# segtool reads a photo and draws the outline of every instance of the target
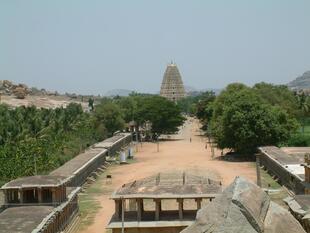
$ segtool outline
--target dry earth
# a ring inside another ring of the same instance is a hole
[[[229,162],[216,159],[221,155],[221,151],[215,150],[216,157],[212,160],[211,155],[210,144],[206,150],[206,139],[200,136],[199,125],[197,120],[189,119],[179,133],[173,137],[168,141],[160,142],[159,149],[157,153],[157,145],[152,143],[144,143],[138,147],[138,151],[135,156],[135,162],[127,165],[109,167],[108,173],[112,175],[113,181],[111,185],[104,182],[101,184],[110,187],[103,187],[106,191],[96,197],[101,206],[95,217],[95,221],[85,229],[79,231],[85,233],[92,233],[105,232],[105,228],[114,212],[114,205],[113,201],[109,199],[112,191],[118,188],[125,183],[156,174],[160,172],[184,171],[217,179],[221,179],[224,186],[226,186],[232,182],[236,176],[243,176],[253,181],[256,180],[255,166],[250,162]]]

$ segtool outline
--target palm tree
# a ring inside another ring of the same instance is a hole
[[[305,120],[309,112],[310,108],[309,98],[303,91],[301,94],[297,95],[297,97],[298,107],[301,112],[302,128],[302,133],[304,133],[305,124]]]

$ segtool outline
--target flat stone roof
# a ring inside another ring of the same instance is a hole
[[[299,155],[297,154],[305,155],[306,153],[310,153],[310,147],[281,147],[281,151],[282,150],[286,153],[293,155]]]
[[[130,133],[124,133],[116,135],[110,138],[108,138],[101,142],[95,144],[91,147],[86,150],[85,152],[78,155],[73,158],[60,167],[50,173],[52,175],[60,175],[65,176],[67,177],[72,175],[78,170],[88,163],[89,161],[102,154],[106,153],[111,146],[118,141],[124,138],[125,137],[130,135]]]
[[[112,146],[118,141],[124,138],[125,137],[130,135],[130,133],[122,133],[124,134],[119,134],[109,138],[101,142],[97,143],[92,146],[95,148],[103,148],[108,149]]]
[[[197,176],[185,173],[179,172],[181,173],[159,173],[159,174],[129,183],[125,184],[112,195],[112,199],[125,198],[167,198],[165,199],[185,198],[214,197],[222,192],[222,187],[220,181],[215,181],[205,177]]]
[[[261,151],[262,152],[279,162],[279,163],[283,165],[294,164],[303,164],[304,162],[304,154],[306,153],[292,153],[290,154],[286,152],[290,150],[287,147],[285,148],[284,149],[273,146],[264,146],[266,147],[261,147],[259,148]],[[294,150],[297,151],[297,149]],[[293,151],[292,149],[291,153]]]
[[[50,173],[50,175],[59,175],[68,177],[69,176],[73,175],[73,173],[79,169],[89,161],[97,156],[97,155],[105,153],[107,150],[100,148],[93,148],[87,150],[83,153],[80,154],[76,156],[72,159],[67,162],[63,165]]]
[[[286,147],[280,148],[273,146],[266,146],[264,147],[260,147],[259,150],[280,165],[289,172],[296,177],[302,180],[302,182],[305,178],[305,171],[303,166],[304,164],[305,159],[305,155],[310,149],[310,147]]]
[[[24,206],[20,207],[13,207],[5,209],[4,211],[0,213],[0,233],[31,233],[42,221],[46,216],[52,212],[53,207],[49,206]]]
[[[7,183],[0,188],[3,189],[14,189],[18,188],[35,187],[56,187],[62,185],[65,181],[65,177],[61,176],[40,175],[36,176],[33,176],[18,178]]]

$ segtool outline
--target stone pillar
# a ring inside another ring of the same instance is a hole
[[[143,208],[143,199],[137,199],[137,221],[141,221],[142,220]]]
[[[16,202],[17,204],[18,200],[18,190],[13,190],[13,198],[14,202]]]
[[[24,202],[23,194],[23,190],[21,189],[19,189],[20,203],[23,204]]]
[[[256,154],[256,166],[257,180],[257,184],[260,188],[261,186],[261,181],[260,166],[260,154],[258,154],[260,153]]]
[[[182,220],[183,220],[183,199],[177,199],[177,201],[179,205],[179,219]]]
[[[161,207],[161,199],[154,199],[155,203],[155,221],[159,221],[160,217]]]
[[[56,192],[55,188],[52,188],[52,201],[53,205],[56,205],[57,200],[56,199]]]
[[[195,200],[197,204],[197,210],[201,209],[201,206],[202,198],[199,198],[195,199]]]
[[[9,202],[8,194],[8,190],[3,190],[4,198],[4,205],[7,206],[8,206]]]
[[[42,202],[42,198],[43,200],[42,195],[42,188],[40,187],[37,189],[38,193],[38,203],[41,204]]]
[[[136,199],[129,199],[129,211],[137,211],[137,204]]]
[[[119,221],[121,218],[122,204],[120,199],[116,199],[114,200],[115,202],[115,215]]]
[[[67,186],[63,185],[63,201],[67,200],[66,199],[66,187]]]

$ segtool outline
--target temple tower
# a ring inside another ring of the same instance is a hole
[[[162,96],[174,102],[186,96],[185,90],[184,87],[180,73],[176,65],[172,61],[170,65],[169,63],[164,74],[163,80],[161,85],[160,96]]]

